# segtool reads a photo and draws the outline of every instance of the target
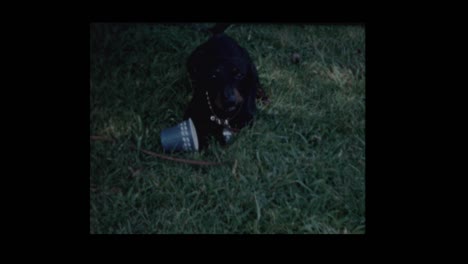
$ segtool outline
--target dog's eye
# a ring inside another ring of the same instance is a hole
[[[235,79],[242,79],[244,77],[242,73],[241,74],[238,68],[233,68],[232,71],[232,73]]]
[[[238,73],[234,75],[234,78],[238,80],[245,78],[244,77],[244,75],[240,73]]]
[[[216,73],[215,75],[214,73],[211,77],[212,79],[216,79],[217,77]]]

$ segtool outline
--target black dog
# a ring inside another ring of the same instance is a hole
[[[190,56],[187,63],[188,70],[194,91],[193,98],[185,112],[184,119],[191,118],[195,125],[201,150],[206,147],[210,136],[214,137],[222,144],[226,143],[226,136],[238,130],[251,123],[256,112],[256,94],[261,90],[256,68],[247,51],[231,38],[222,32],[229,26],[225,24],[218,24],[210,30],[213,35],[208,41],[198,47]]]

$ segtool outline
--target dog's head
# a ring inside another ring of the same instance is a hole
[[[212,64],[212,66],[208,68],[207,78],[203,80],[202,86],[207,90],[214,104],[218,109],[228,113],[236,110],[243,104],[245,95],[243,82],[246,76],[247,72],[246,66],[241,63],[236,63],[235,61],[221,60],[216,63]]]
[[[246,51],[240,47],[230,38],[225,37],[221,38],[213,38],[213,40],[199,47],[190,57],[187,65],[191,80],[194,85],[195,93],[204,93],[208,92],[211,102],[218,110],[223,112],[227,115],[237,112],[244,104],[252,104],[250,97],[255,96],[255,88],[253,85],[254,81],[252,75],[257,73],[252,72],[252,63]]]

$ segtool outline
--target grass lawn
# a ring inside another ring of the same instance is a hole
[[[130,144],[162,154],[159,132],[180,122],[192,93],[185,66],[186,59],[197,46],[209,37],[195,28],[213,24],[90,24],[90,135],[115,138],[113,142],[97,140],[90,140],[90,234],[125,234],[145,233],[158,234],[223,234],[230,233],[277,234],[318,234],[365,233],[365,27],[357,25],[242,24],[231,26],[226,32],[248,50],[257,67],[261,83],[271,100],[269,106],[260,105],[254,126],[242,130],[226,149],[214,143],[203,153],[178,153],[174,157],[210,161],[227,161],[224,166],[196,166],[159,159],[128,148]],[[301,56],[298,64],[291,63],[291,55],[296,52]]]

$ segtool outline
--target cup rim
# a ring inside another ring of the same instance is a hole
[[[188,119],[191,132],[192,137],[194,144],[195,150],[198,151],[199,145],[198,138],[197,134],[196,129],[193,122],[191,118]]]

